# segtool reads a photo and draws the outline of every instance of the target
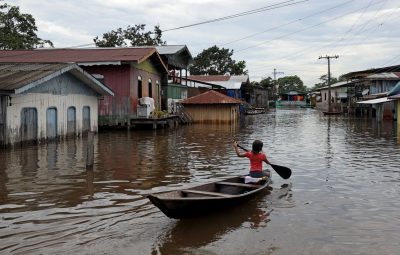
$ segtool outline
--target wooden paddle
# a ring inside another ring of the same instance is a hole
[[[269,164],[278,174],[279,175],[284,179],[286,179],[290,178],[292,172],[290,168],[283,166],[273,164],[269,163]],[[237,145],[237,146],[247,152],[249,151],[249,150],[245,148],[238,144]]]

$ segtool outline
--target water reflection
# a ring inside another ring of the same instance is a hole
[[[371,120],[342,117],[328,118],[311,109],[298,110],[277,110],[263,115],[247,116],[236,125],[194,125],[165,130],[104,132],[97,135],[94,142],[94,166],[92,171],[86,171],[86,138],[10,149],[0,152],[0,252],[6,254],[91,254],[95,253],[136,254],[195,254],[200,252],[222,254],[318,254],[322,253],[341,254],[395,254],[400,248],[397,242],[400,238],[398,212],[400,208],[399,191],[400,134],[398,129],[390,122],[377,123]],[[248,173],[248,159],[237,158],[231,146],[234,137],[248,148],[254,139],[263,139],[265,151],[272,162],[290,167],[294,173],[288,181],[273,173],[274,189],[271,193],[233,210],[212,217],[190,221],[175,221],[166,217],[145,198],[146,194],[183,188],[223,177]],[[286,188],[277,188],[287,183],[294,183]]]
[[[8,177],[6,172],[6,168],[8,164],[6,154],[0,152],[0,205],[5,204],[8,198],[8,192],[7,187],[6,185],[8,181]]]
[[[182,254],[203,254],[201,251],[208,245],[222,239],[227,233],[232,232],[239,228],[247,228],[256,229],[262,227],[266,227],[270,211],[267,211],[266,205],[259,201],[264,201],[270,192],[266,191],[255,199],[253,199],[242,205],[231,208],[229,211],[222,211],[203,218],[189,219],[175,221],[171,229],[157,237],[159,241],[153,249],[151,254],[173,254],[177,255]]]

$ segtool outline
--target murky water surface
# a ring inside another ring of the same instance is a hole
[[[95,139],[95,165],[93,171],[85,172],[85,139],[60,143],[18,148],[0,152],[0,254],[247,254],[398,254],[400,235],[400,135],[392,122],[377,125],[374,121],[339,117],[326,117],[313,110],[299,110],[276,110],[264,115],[248,116],[236,126],[197,125],[181,127],[175,130],[102,132]],[[289,180],[283,180],[275,173],[272,193],[261,195],[240,206],[200,219],[176,220],[167,218],[144,197],[150,193],[178,189],[228,176],[247,173],[248,159],[236,157],[231,146],[233,137],[249,148],[253,139],[264,140],[264,149],[271,162],[291,167],[293,174]]]

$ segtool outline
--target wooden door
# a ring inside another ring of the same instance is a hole
[[[90,108],[89,106],[85,106],[84,105],[82,114],[83,118],[83,125],[82,132],[87,132],[91,130],[90,127],[91,127],[90,120]]]
[[[47,109],[46,120],[46,136],[48,140],[53,140],[57,138],[57,109],[55,108],[49,108]]]
[[[67,135],[70,136],[74,136],[76,133],[76,108],[74,107],[69,107],[67,111]]]
[[[7,100],[7,96],[0,96],[0,147],[1,147],[5,146],[6,140],[6,110]]]
[[[21,142],[25,142],[30,141],[36,142],[37,141],[38,129],[38,116],[36,108],[23,108],[21,112],[21,129],[20,127],[21,134]]]

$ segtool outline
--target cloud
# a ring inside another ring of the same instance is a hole
[[[274,68],[286,75],[298,75],[309,87],[320,81],[317,79],[328,71],[326,61],[318,60],[319,56],[338,54],[340,58],[332,62],[332,72],[335,77],[345,73],[389,64],[396,64],[400,32],[397,28],[400,11],[397,1],[391,0],[334,0],[330,1],[310,0],[304,3],[236,18],[162,33],[164,39],[170,44],[186,44],[194,57],[206,48],[216,45],[234,50],[234,60],[246,60],[251,80],[257,80],[263,77],[271,76]],[[166,1],[156,0],[115,0],[111,1],[95,0],[80,1],[42,0],[31,1],[25,0],[16,0],[11,4],[20,6],[22,12],[32,14],[37,22],[40,37],[54,42],[56,47],[65,47],[92,43],[93,38],[113,29],[136,24],[146,24],[147,30],[152,30],[155,25],[160,25],[163,30],[222,17],[282,2],[278,0],[265,2],[261,0],[237,1],[225,0],[217,1],[205,0],[201,1],[187,0]]]

